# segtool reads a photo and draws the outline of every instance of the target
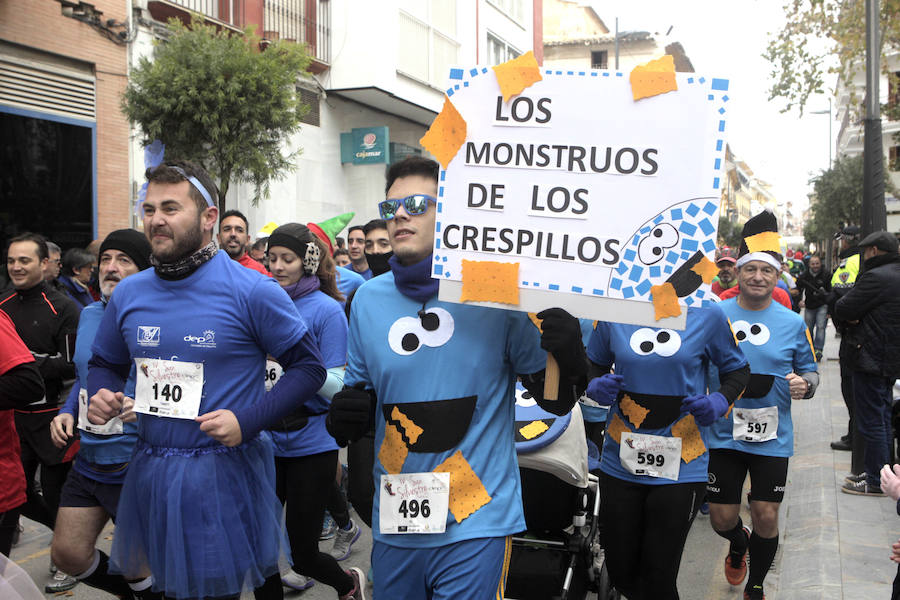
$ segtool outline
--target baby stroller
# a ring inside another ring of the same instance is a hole
[[[516,406],[516,446],[521,477],[523,502],[527,531],[513,537],[511,558],[507,580],[505,598],[521,600],[582,600],[594,592],[599,600],[615,600],[620,596],[612,590],[606,569],[604,553],[599,543],[599,479],[588,471],[588,449],[581,412],[577,404],[570,414],[559,417],[542,410],[521,385],[517,383]]]

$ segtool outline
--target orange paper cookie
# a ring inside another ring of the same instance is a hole
[[[623,420],[616,413],[612,420],[608,425],[606,429],[606,435],[610,435],[615,442],[621,444],[621,435],[626,432],[630,432],[631,430]]]
[[[766,231],[748,237],[744,239],[746,243],[749,253],[767,251],[781,253],[781,237],[777,232],[771,231]]]
[[[666,282],[660,285],[655,285],[651,287],[651,295],[653,304],[655,311],[655,318],[657,321],[666,317],[672,317],[680,315],[681,311],[676,292],[674,287],[670,282]]]
[[[675,75],[674,58],[670,55],[665,55],[660,58],[635,67],[631,72],[629,77],[634,101],[644,98],[658,95],[672,91],[677,91],[677,85]]]
[[[445,472],[450,473],[449,508],[458,524],[490,501],[491,497],[480,480],[462,454],[458,449],[454,454],[434,469],[435,473]]]
[[[635,428],[639,428],[650,411],[636,403],[627,393],[618,404],[621,410]]]
[[[486,301],[517,305],[519,301],[518,275],[519,263],[510,263],[491,261],[472,261],[463,259],[462,264],[462,289],[460,302],[475,301]]]
[[[528,51],[514,59],[493,67],[494,72],[505,103],[513,96],[521,93],[524,89],[541,80],[540,68],[532,51]]]
[[[550,428],[542,421],[538,420],[537,421],[533,421],[527,425],[520,428],[519,431],[526,440],[531,440]]]
[[[391,411],[391,420],[398,422],[410,444],[415,444],[418,438],[423,432],[424,430],[403,414],[396,405]]]
[[[682,439],[682,452],[681,454],[683,462],[688,463],[702,455],[706,452],[706,447],[703,441],[693,415],[688,414],[672,426],[672,435]]]
[[[437,159],[445,170],[466,139],[467,131],[467,124],[448,97],[445,96],[443,108],[426,133],[419,141],[422,146],[437,158]]]
[[[702,278],[703,282],[709,284],[718,273],[718,267],[704,255],[698,263],[693,266],[691,270]]]
[[[385,433],[378,457],[387,473],[392,474],[400,473],[408,453],[408,448],[402,438],[400,431],[391,423],[387,423],[385,427]]]

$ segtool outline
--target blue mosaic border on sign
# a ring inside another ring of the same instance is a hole
[[[652,285],[660,283],[673,273],[680,263],[689,259],[699,248],[706,254],[712,254],[716,250],[714,217],[718,210],[718,204],[711,201],[704,203],[686,201],[673,206],[654,217],[631,236],[622,251],[622,258],[616,266],[609,284],[610,295],[627,298],[649,296]],[[642,238],[666,219],[678,222],[677,229],[681,238],[677,248],[668,249],[658,263],[653,265],[635,264],[638,259],[637,248]],[[729,79],[690,76],[681,80],[690,85],[702,85],[718,116],[717,129],[720,134],[726,130],[725,105],[730,99],[726,93],[729,89]],[[466,68],[451,68],[449,78],[453,85],[446,90],[448,98],[470,86],[467,80],[489,72],[487,67]],[[723,180],[721,172],[724,165],[725,141],[720,137],[714,141],[716,154],[712,162],[711,192],[719,190]],[[548,76],[609,77],[624,77],[627,73],[619,71],[578,71],[543,69],[542,73]],[[708,285],[683,300],[687,306],[712,303],[704,297],[708,292]],[[572,293],[600,296],[606,295],[602,289],[571,285]],[[530,287],[558,290],[561,285],[532,282]],[[451,276],[443,264],[434,264],[434,275]],[[440,237],[436,236],[435,249],[440,250]],[[437,213],[442,213],[443,203],[437,202]],[[442,225],[439,220],[436,224],[436,232],[441,233]],[[445,181],[446,172],[441,168],[440,181]],[[443,198],[443,185],[439,190],[439,197]],[[529,282],[523,281],[522,286],[528,286]],[[628,285],[624,283],[627,275]]]

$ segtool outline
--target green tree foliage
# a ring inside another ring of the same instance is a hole
[[[804,236],[807,242],[818,242],[829,238],[840,229],[841,225],[859,224],[863,192],[863,155],[858,155],[853,157],[839,157],[833,164],[832,168],[823,172],[813,180],[815,197],[810,207],[810,218],[804,226]]]
[[[814,180],[814,190],[815,194],[810,207],[810,217],[804,227],[804,237],[807,242],[820,242],[828,239],[844,225],[856,224],[860,223],[864,183],[864,165],[863,154],[851,157],[838,157],[831,169],[821,172]],[[885,178],[886,191],[894,195],[898,192],[889,179]]]
[[[157,138],[165,144],[167,157],[193,160],[209,171],[219,185],[219,208],[223,211],[230,181],[251,182],[255,188],[254,203],[268,195],[270,181],[281,177],[292,168],[298,152],[285,156],[280,149],[288,137],[299,130],[301,118],[308,109],[296,92],[296,81],[310,62],[303,45],[282,41],[275,42],[264,51],[259,50],[260,39],[251,26],[240,35],[224,30],[220,31],[197,18],[188,27],[174,19],[168,22],[172,35],[156,46],[153,61],[143,57],[132,73],[121,105],[130,122],[141,127],[145,146]]]
[[[865,71],[865,0],[787,0],[784,6],[785,22],[783,29],[771,36],[767,50],[763,55],[772,65],[769,99],[782,98],[786,103],[784,112],[796,108],[802,113],[811,95],[822,93],[833,84],[836,76],[852,94],[855,88],[851,83],[855,75]],[[887,73],[884,49],[900,49],[900,0],[880,0],[880,30],[882,37],[882,69]],[[857,105],[862,99],[853,97],[852,102]],[[885,107],[886,113],[898,107]]]

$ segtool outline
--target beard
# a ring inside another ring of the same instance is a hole
[[[106,278],[100,285],[101,295],[107,298],[111,296],[114,290],[120,279],[116,279]]]
[[[244,253],[245,245],[241,244],[235,249],[230,248],[229,246],[233,241],[238,241],[229,239],[222,245],[222,249],[234,260],[236,260],[241,257]]]
[[[201,248],[203,239],[202,224],[199,217],[195,227],[187,231],[181,236],[175,236],[170,230],[166,232],[172,234],[173,245],[166,250],[154,248],[153,255],[160,263],[165,264],[173,263],[193,253]],[[151,231],[151,235],[156,232]]]

